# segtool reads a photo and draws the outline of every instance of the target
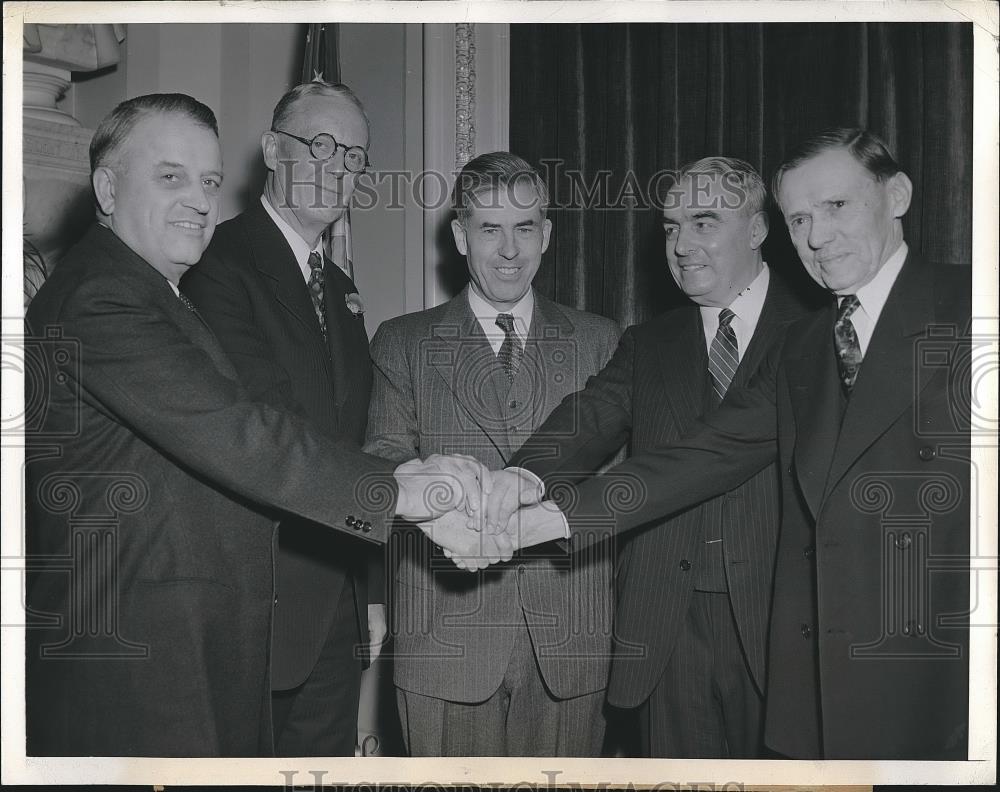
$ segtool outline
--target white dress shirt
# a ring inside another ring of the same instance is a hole
[[[495,355],[498,355],[506,336],[504,332],[495,322],[500,313],[508,313],[514,316],[514,330],[523,350],[531,323],[534,304],[533,291],[530,287],[526,293],[510,311],[499,311],[491,305],[472,288],[468,289],[468,298],[470,309],[477,319]]]
[[[860,304],[850,317],[856,333],[863,358],[866,353],[876,325],[892,287],[900,272],[908,253],[908,246],[904,241],[879,270],[871,281],[858,289],[855,294]]]
[[[728,307],[735,315],[730,326],[734,329],[737,342],[738,360],[742,361],[745,352],[753,336],[766,298],[770,278],[768,265],[764,263],[761,271],[752,282],[739,293]],[[699,306],[706,343],[706,349],[710,351],[712,343],[717,333],[719,322],[720,307]]]
[[[307,284],[311,277],[311,269],[308,263],[309,256],[313,252],[318,253],[323,261],[322,236],[314,249],[310,249],[306,242],[275,210],[263,194],[260,199],[263,206],[288,243],[305,280]]]

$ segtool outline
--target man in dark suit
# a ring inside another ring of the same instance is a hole
[[[754,758],[761,755],[766,638],[779,517],[777,472],[772,464],[732,491],[627,536],[618,571],[614,654],[608,694],[611,705],[638,709],[642,752],[644,756],[682,758]],[[586,425],[587,441],[612,451],[627,435],[633,455],[681,438],[694,427],[698,418],[716,409],[729,387],[745,384],[803,307],[780,276],[762,261],[761,246],[768,233],[765,186],[754,168],[741,160],[714,156],[683,166],[662,210],[669,273],[692,303],[628,330],[613,363],[594,379],[579,398],[586,401],[588,391],[613,395],[595,423]]]
[[[248,756],[272,753],[269,669],[275,523],[253,507],[275,509],[313,522],[302,529],[326,533],[332,528],[377,544],[387,541],[391,512],[416,519],[469,500],[464,492],[481,492],[481,466],[464,459],[434,459],[397,468],[360,452],[355,443],[326,436],[301,418],[249,400],[224,352],[177,285],[183,273],[200,258],[215,229],[222,178],[221,154],[213,111],[184,94],[142,96],[122,103],[99,126],[89,149],[98,221],[37,293],[27,313],[26,350],[40,377],[26,377],[27,586],[26,675],[27,752],[31,755]],[[478,544],[478,536],[452,520],[452,534],[438,527],[434,537],[462,555]]]
[[[782,510],[770,635],[764,743],[779,753],[796,758],[859,759],[964,759],[968,743],[969,411],[967,338],[971,291],[967,267],[928,267],[904,243],[901,219],[909,207],[913,185],[875,135],[860,129],[835,129],[819,135],[798,147],[776,174],[773,188],[799,256],[810,275],[835,296],[825,310],[790,325],[784,345],[773,350],[747,388],[731,388],[721,409],[705,416],[699,431],[671,445],[648,450],[614,469],[612,479],[597,478],[575,486],[568,519],[551,506],[533,506],[519,523],[521,546],[569,534],[577,544],[599,519],[607,530],[628,530],[737,486],[779,456]],[[588,470],[590,450],[566,422],[610,409],[607,389],[600,388],[566,401],[544,428],[538,449],[559,448],[556,460],[532,459],[534,442],[511,461],[539,472]],[[632,494],[607,500],[608,481]],[[565,441],[552,437],[560,430],[571,432]]]
[[[305,417],[330,438],[362,444],[372,379],[363,314],[352,312],[350,296],[358,306],[356,285],[324,255],[323,234],[344,212],[367,161],[368,122],[358,98],[345,86],[312,81],[295,87],[277,102],[270,127],[260,138],[267,172],[263,194],[246,212],[220,225],[201,262],[187,273],[181,286],[217,337],[251,397]],[[307,530],[299,522],[285,519],[280,526],[271,664],[275,749],[278,756],[354,756],[364,644],[370,641],[376,657],[385,633],[381,560],[365,547],[333,533]],[[368,567],[375,573],[369,582]]]
[[[452,229],[458,250],[467,258],[471,282],[467,289],[442,306],[384,322],[372,342],[375,382],[365,450],[398,462],[441,452],[466,454],[499,469],[564,396],[576,390],[609,359],[620,333],[613,321],[554,303],[530,287],[549,239],[551,221],[546,218],[547,190],[538,173],[523,159],[507,152],[493,152],[470,160],[456,180]],[[598,756],[605,731],[603,704],[611,645],[611,558],[607,543],[586,556],[568,556],[553,545],[518,557],[510,563],[471,577],[431,552],[432,547],[420,534],[404,544],[393,590],[394,677],[404,737],[411,756],[535,755],[540,756]]]

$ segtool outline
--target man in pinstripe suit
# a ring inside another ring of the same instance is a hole
[[[679,758],[753,758],[761,755],[765,648],[779,520],[777,476],[773,464],[732,491],[630,534],[623,549],[618,582],[614,654],[608,696],[611,705],[638,710],[643,755]],[[630,436],[633,455],[685,436],[701,416],[717,408],[730,384],[745,383],[803,308],[782,278],[762,261],[761,246],[768,232],[765,185],[752,166],[738,159],[711,157],[684,166],[666,198],[663,216],[667,262],[673,278],[692,302],[627,331],[613,362],[595,379],[593,392],[613,386],[617,407],[600,412],[581,408],[580,442],[616,444],[622,435]]]
[[[365,450],[399,462],[441,451],[468,454],[498,470],[563,397],[577,390],[610,358],[620,334],[615,322],[553,303],[530,288],[550,235],[551,221],[546,219],[547,191],[538,173],[519,157],[501,151],[476,157],[459,174],[454,196],[458,218],[451,224],[458,250],[468,258],[471,286],[446,304],[383,323],[372,342],[375,377]],[[395,681],[404,737],[410,755],[498,755],[591,756],[600,754],[605,728],[603,708],[611,648],[611,563],[608,543],[600,543],[592,553],[571,555],[550,542],[476,576],[457,570],[419,534],[405,540],[394,585],[393,618]]]

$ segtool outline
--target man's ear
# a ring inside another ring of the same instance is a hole
[[[908,210],[912,196],[912,182],[906,174],[901,171],[895,174],[887,181],[886,185],[892,210],[892,214],[895,219],[899,219],[903,217]]]
[[[268,170],[272,171],[276,170],[278,157],[277,152],[277,142],[275,133],[269,130],[262,133],[261,138],[261,145],[264,162]]]
[[[106,166],[98,166],[92,176],[92,183],[98,207],[102,214],[109,216],[113,214],[115,206],[116,184],[116,176],[113,170]]]
[[[463,256],[467,255],[468,249],[465,228],[462,222],[456,218],[451,221],[451,227],[458,252]]]
[[[541,250],[543,254],[546,251],[549,243],[552,226],[551,220],[547,218],[542,222],[542,236],[543,234]]]
[[[758,250],[761,246],[769,233],[769,222],[767,213],[763,210],[754,214],[749,224],[750,240],[750,246],[752,250]]]

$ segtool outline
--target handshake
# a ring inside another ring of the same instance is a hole
[[[544,490],[539,480],[528,472],[518,469],[491,471],[472,457],[457,455],[433,455],[424,460],[414,460],[401,464],[394,472],[399,491],[396,507],[396,515],[418,524],[424,532],[458,567],[471,571],[486,568],[491,564],[510,560],[515,550],[566,537],[566,520],[553,503],[542,501]]]

